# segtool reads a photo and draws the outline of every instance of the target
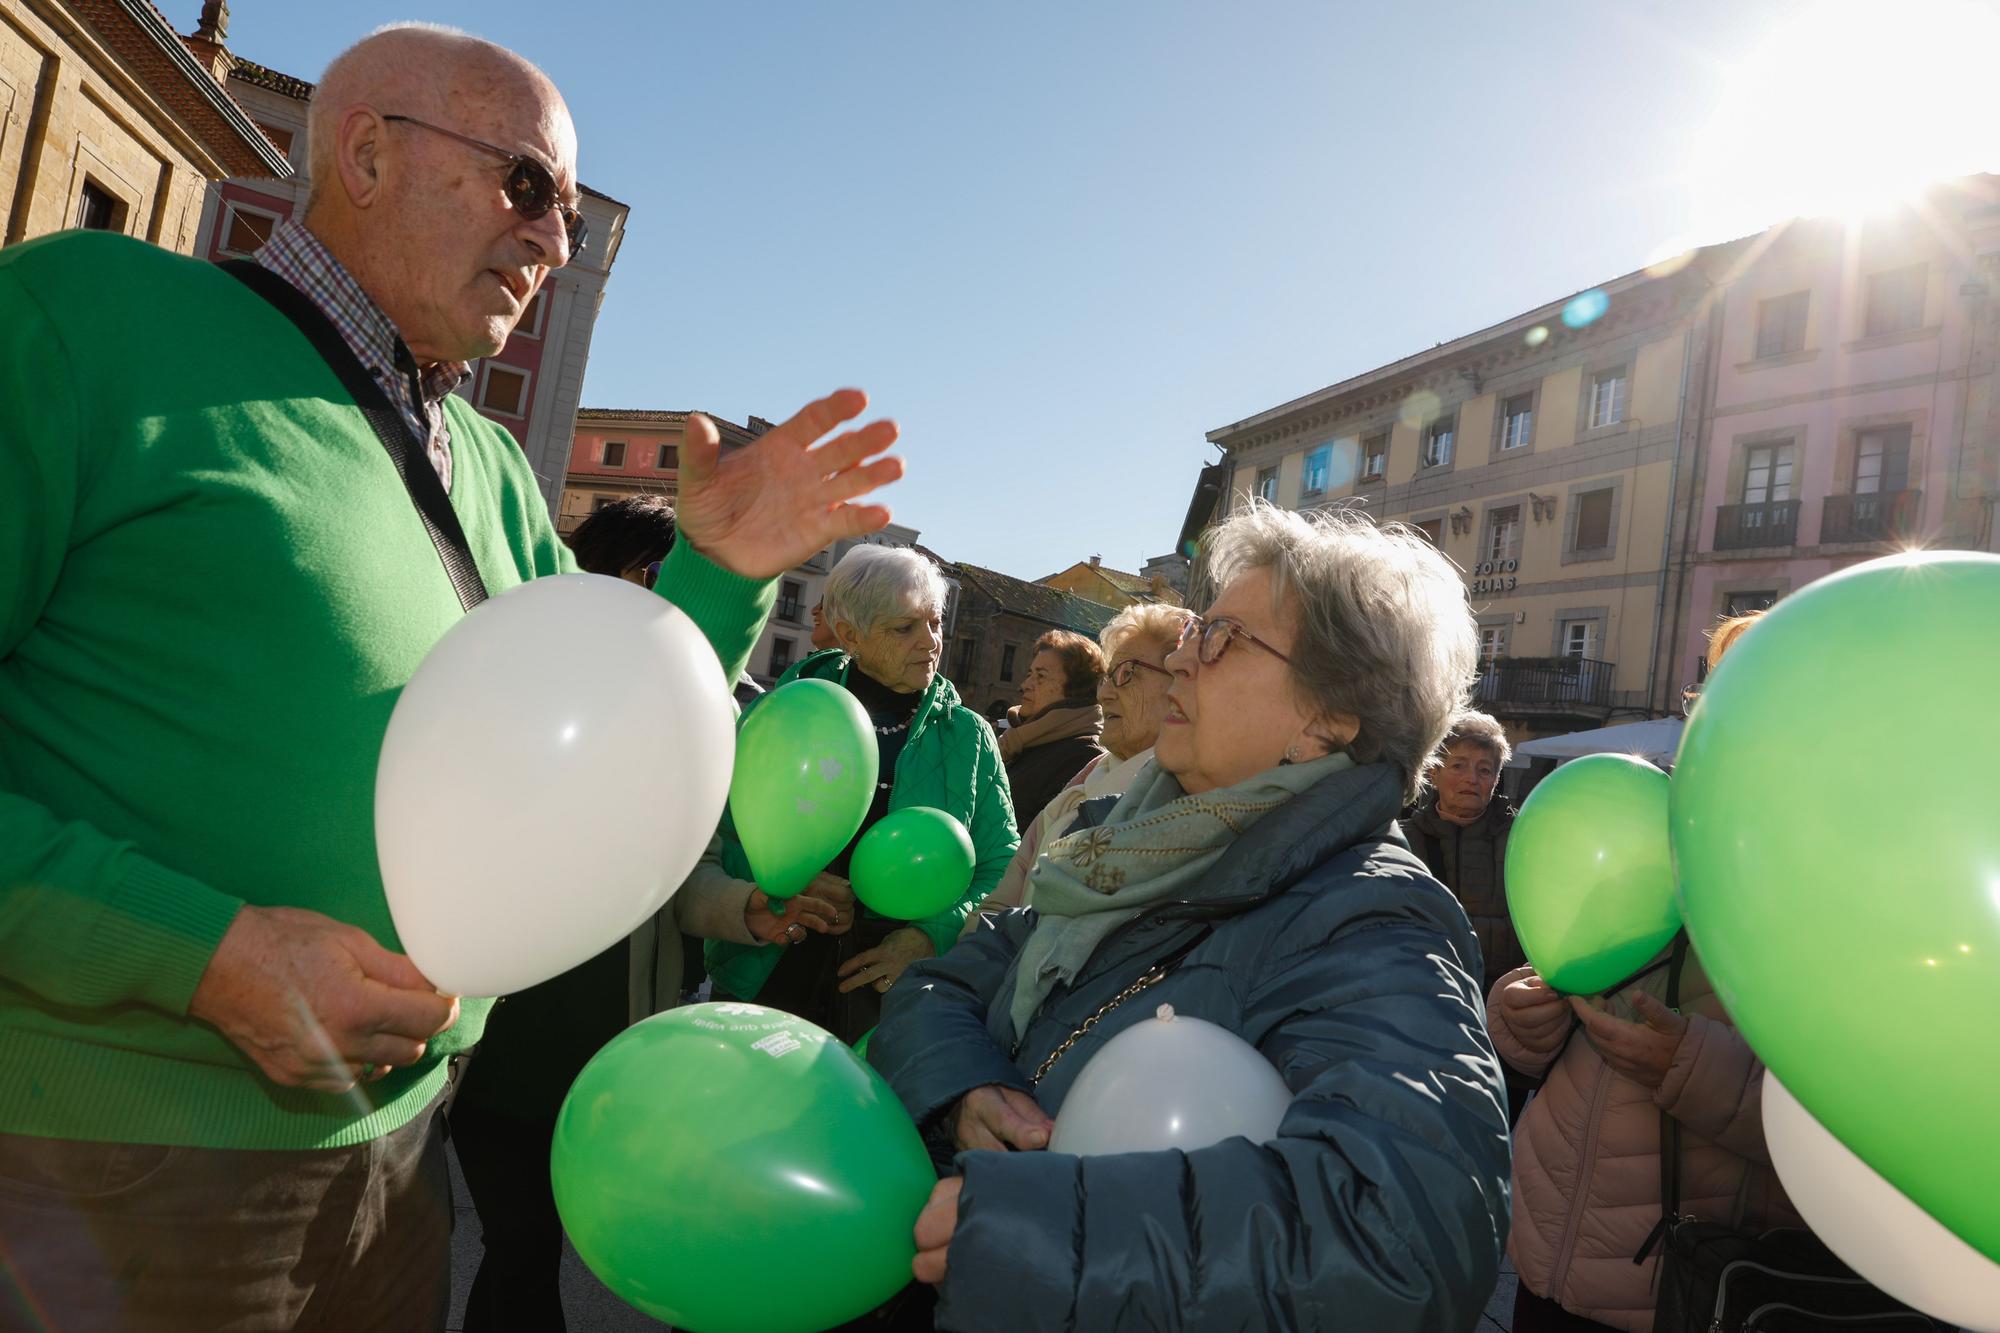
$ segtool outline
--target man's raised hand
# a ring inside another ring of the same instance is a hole
[[[807,405],[796,415],[747,446],[723,455],[715,425],[699,413],[688,417],[680,458],[676,520],[678,533],[715,564],[747,578],[776,577],[836,541],[877,531],[890,521],[889,510],[883,505],[854,503],[903,475],[901,459],[875,457],[894,444],[899,430],[892,421],[876,420],[819,443],[829,432],[861,415],[868,403],[864,392],[845,388]]]

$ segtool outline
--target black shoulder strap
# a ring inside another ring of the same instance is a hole
[[[1680,1216],[1680,1123],[1662,1109],[1661,1114],[1661,1183],[1662,1217],[1634,1258],[1633,1263],[1643,1263],[1655,1245]],[[1680,980],[1689,943],[1684,927],[1675,937],[1671,947],[1665,1002],[1669,1008],[1677,1010],[1680,1002]]]
[[[233,260],[218,266],[262,297],[294,323],[340,379],[391,458],[436,549],[463,609],[469,611],[489,596],[463,530],[436,471],[406,423],[327,316],[291,284],[252,260]]]

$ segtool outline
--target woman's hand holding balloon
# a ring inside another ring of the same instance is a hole
[[[841,965],[837,973],[842,979],[838,988],[840,994],[849,992],[871,984],[879,991],[886,992],[909,965],[921,959],[935,956],[935,949],[927,935],[915,928],[904,928],[891,933],[876,947],[857,954]]]
[[[1688,1026],[1688,1020],[1648,993],[1636,989],[1627,995],[1642,1021],[1636,1024],[1613,1016],[1604,1007],[1604,1000],[1570,997],[1569,1004],[1582,1021],[1594,1047],[1614,1072],[1644,1087],[1656,1090],[1662,1085]]]
[[[961,1099],[953,1121],[954,1144],[961,1150],[1040,1150],[1048,1145],[1053,1123],[1032,1096],[1017,1089],[995,1084],[974,1088]]]
[[[1499,999],[1504,1020],[1517,1041],[1530,1052],[1537,1055],[1551,1054],[1560,1048],[1573,1024],[1573,1016],[1563,996],[1552,988],[1537,974],[1532,971],[1502,989]]]
[[[938,1182],[915,1225],[914,1238],[918,1251],[911,1270],[918,1281],[934,1285],[942,1281],[946,1272],[946,1261],[950,1241],[955,1231],[958,1214],[958,1200],[963,1184],[963,1177],[955,1177]]]
[[[840,936],[852,929],[856,913],[856,898],[847,878],[827,872],[820,872],[803,892],[831,905],[834,909],[828,933]]]
[[[767,944],[787,945],[801,943],[809,932],[825,933],[837,929],[836,920],[851,924],[852,904],[844,907],[813,892],[813,885],[808,890],[785,900],[782,911],[773,913],[768,895],[761,889],[753,890],[745,909],[745,924],[753,936]]]

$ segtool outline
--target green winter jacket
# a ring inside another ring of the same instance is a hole
[[[1019,843],[1009,787],[994,734],[985,719],[961,705],[956,688],[940,674],[926,688],[895,766],[889,804],[890,811],[919,806],[940,809],[966,826],[975,848],[975,868],[970,888],[956,904],[935,916],[909,923],[924,932],[940,956],[956,941],[966,918],[999,882]],[[709,940],[703,949],[708,968],[718,987],[736,997],[755,998],[782,955],[781,947]],[[797,679],[823,679],[845,685],[852,659],[838,649],[815,653],[797,662],[780,679],[778,688]],[[735,879],[752,880],[751,869],[727,811],[720,832],[719,858],[722,869]],[[753,701],[745,716],[771,695]]]

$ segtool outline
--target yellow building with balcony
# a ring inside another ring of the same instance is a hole
[[[1257,498],[1294,510],[1357,505],[1379,521],[1407,523],[1422,532],[1462,570],[1479,630],[1482,667],[1475,703],[1502,720],[1517,740],[1666,713],[1679,699],[1660,637],[1675,499],[1700,420],[1711,283],[1740,253],[1734,246],[1712,247],[1676,271],[1643,271],[1295,399],[1206,435],[1225,455],[1210,522]]]

